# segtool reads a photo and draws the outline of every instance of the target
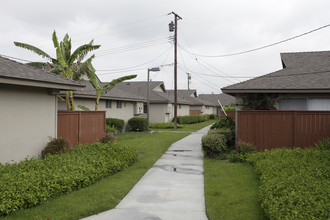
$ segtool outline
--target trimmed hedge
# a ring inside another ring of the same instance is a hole
[[[128,130],[130,131],[134,131],[139,132],[148,130],[147,129],[147,120],[146,118],[134,117],[128,120]]]
[[[174,128],[174,124],[173,122],[169,122],[167,123],[154,123],[149,126],[150,128],[165,129],[172,129]],[[177,124],[177,128],[182,128],[183,126],[184,125]]]
[[[120,132],[120,133],[123,132],[124,127],[125,123],[124,120],[116,118],[106,118],[106,125],[110,127],[114,126],[116,129],[116,130]]]
[[[202,148],[206,156],[211,159],[218,158],[222,159],[228,150],[226,143],[226,139],[224,135],[222,134],[207,134],[209,135],[204,135],[202,138]]]
[[[209,115],[189,115],[185,116],[178,116],[177,119],[177,123],[180,124],[191,124],[196,123],[203,122],[209,119]]]
[[[269,219],[330,219],[330,210],[329,206],[330,202],[330,174],[329,170],[330,164],[330,149],[311,148],[305,149],[297,148],[293,150],[289,149],[275,149],[270,151],[266,151],[262,153],[248,154],[246,161],[254,165],[255,169],[260,176],[260,190],[259,197],[261,201],[261,205]]]
[[[99,143],[84,146],[80,145],[75,148],[72,148],[70,153],[50,155],[46,155],[44,159],[27,159],[18,163],[10,164],[0,164],[0,216],[5,215],[23,208],[29,208],[44,203],[49,199],[68,193],[89,185],[104,177],[114,174],[124,169],[136,161],[138,154],[136,149],[122,145],[118,143],[109,143],[105,144]]]
[[[210,114],[209,117],[209,119],[215,119],[219,116],[216,114]]]

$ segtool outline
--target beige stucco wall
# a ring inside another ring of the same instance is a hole
[[[187,105],[181,104],[177,106],[177,116],[185,116],[190,114],[190,105]]]
[[[150,124],[155,123],[162,123],[167,122],[169,121],[171,117],[170,118],[171,112],[171,107],[167,104],[150,104],[149,119]]]
[[[203,114],[216,114],[217,112],[216,111],[216,107],[208,106],[205,107],[205,105],[203,109]]]
[[[99,102],[98,110],[101,111],[106,111],[106,117],[109,118],[117,118],[122,119],[126,122],[131,118],[140,114],[143,114],[143,104],[142,102],[122,101],[122,108],[117,108],[117,101],[115,100],[111,100],[112,104],[111,108],[106,108],[106,100],[102,99]],[[91,99],[83,98],[79,98],[75,97],[74,100],[77,109],[78,105],[82,105],[90,109],[90,110],[94,110],[95,108],[95,100],[90,98]],[[62,110],[66,110],[65,102],[59,102],[59,109]]]
[[[49,140],[49,137],[56,137],[57,127],[57,101],[56,96],[49,93],[47,89],[21,86],[8,85],[0,84],[0,141],[0,162],[3,163],[12,161],[19,161],[24,159],[27,157],[38,156]]]

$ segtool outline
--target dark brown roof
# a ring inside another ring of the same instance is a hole
[[[218,100],[220,101],[223,106],[228,106],[234,103],[235,103],[235,97],[232,96],[227,94],[222,93],[220,94],[202,94],[198,95],[198,98],[202,100],[206,100],[212,103],[217,106],[219,105]]]
[[[257,92],[290,93],[299,92],[330,93],[330,51],[324,51],[322,52],[314,52],[292,53],[285,53],[281,54],[282,61],[284,69],[246,81],[222,88],[222,91],[229,94],[240,93]]]
[[[26,82],[27,85],[31,85],[31,83],[38,87],[44,87],[51,86],[48,88],[67,89],[70,87],[70,89],[80,89],[85,86],[80,83],[48,72],[14,61],[0,56],[0,79],[5,80],[11,80],[12,84],[15,84],[14,81],[21,81]],[[22,85],[24,84],[19,84]]]

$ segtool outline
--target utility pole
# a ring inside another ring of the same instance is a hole
[[[178,129],[177,128],[177,29],[178,23],[177,21],[182,19],[180,16],[173,12],[172,12],[168,15],[173,14],[174,16],[174,54],[174,130]],[[170,31],[173,31],[173,23],[172,21],[169,25]]]
[[[187,74],[187,78],[188,90],[190,90],[190,86],[189,88],[191,78],[191,74],[189,73],[185,73]]]

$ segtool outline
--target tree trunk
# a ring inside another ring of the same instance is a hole
[[[70,97],[69,91],[65,91],[66,100],[67,110],[70,111],[71,110]]]
[[[70,97],[69,95],[70,100],[71,110],[74,111],[75,110],[73,96],[73,92],[71,91],[69,91]]]
[[[102,91],[97,91],[97,96],[95,106],[95,111],[99,110],[98,109],[99,101]]]

